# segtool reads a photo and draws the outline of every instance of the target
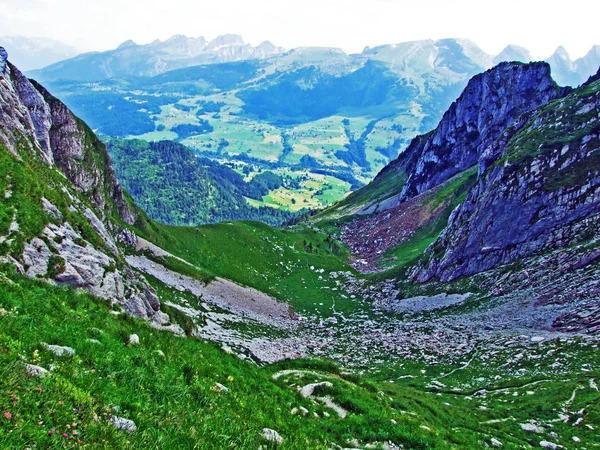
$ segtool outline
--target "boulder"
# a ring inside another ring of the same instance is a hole
[[[49,345],[45,343],[42,343],[43,347],[47,350],[53,353],[57,356],[61,357],[62,356],[72,357],[76,353],[74,349],[70,347],[54,345]]]
[[[135,423],[131,420],[115,416],[111,416],[110,423],[118,430],[134,433],[137,431],[137,427]]]
[[[263,428],[262,432],[262,436],[265,440],[279,444],[283,443],[283,439],[277,431],[267,428]]]

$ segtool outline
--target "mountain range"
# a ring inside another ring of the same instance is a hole
[[[98,133],[109,137],[136,138],[151,141],[176,140],[202,156],[237,166],[251,178],[262,170],[278,171],[277,175],[300,181],[271,191],[261,198],[248,200],[256,207],[270,206],[290,211],[328,206],[356,188],[368,182],[389,162],[405,149],[412,138],[435,127],[445,111],[464,88],[469,78],[504,60],[530,60],[527,50],[511,45],[494,58],[466,39],[427,40],[367,48],[360,54],[349,55],[336,48],[299,48],[284,52],[277,48],[274,55],[258,54],[237,36],[226,36],[211,42],[179,36],[162,42],[139,46],[128,41],[114,51],[82,55],[30,74],[41,80],[78,115]],[[598,55],[592,51],[572,65],[553,68],[554,78],[566,77],[575,85],[591,74]]]
[[[125,41],[114,50],[87,53],[68,60],[67,46],[52,43],[54,47],[61,48],[65,60],[30,74],[41,81],[69,80],[74,81],[98,81],[110,78],[153,76],[176,69],[200,65],[256,59],[265,59],[286,53],[285,49],[266,41],[256,47],[246,44],[240,35],[227,34],[208,41],[203,37],[194,38],[181,35],[176,35],[164,41],[157,40],[149,44],[139,45],[131,40]],[[308,54],[320,53],[318,60],[329,59],[330,66],[338,65],[340,56],[360,57],[397,63],[396,67],[412,65],[412,59],[427,48],[432,65],[446,65],[461,53],[470,58],[470,63],[486,69],[503,61],[529,62],[533,60],[528,50],[516,45],[509,45],[498,55],[488,55],[468,39],[445,39],[437,41],[427,40],[365,48],[361,54],[347,55],[339,48],[298,48],[291,51],[295,53]],[[577,86],[593,74],[600,61],[600,46],[594,46],[586,55],[574,61],[562,46],[545,60],[551,64],[554,79],[561,85]],[[49,40],[20,38],[1,38],[16,47],[17,58],[27,50],[24,45],[39,52],[42,44],[47,52]],[[455,55],[443,54],[448,50],[459,52]],[[452,69],[458,69],[462,63],[458,62]],[[313,56],[308,56],[308,60],[316,63]],[[461,46],[455,50],[451,50],[452,46]],[[8,49],[13,53],[9,44]]]
[[[325,210],[298,219],[294,225],[279,229],[255,222],[230,222],[193,227],[171,226],[151,220],[122,187],[107,149],[90,128],[42,85],[23,76],[0,47],[0,389],[2,444],[8,448],[100,445],[110,448],[284,448],[295,449],[366,448],[563,448],[595,445],[600,414],[599,366],[600,193],[600,70],[578,88],[560,87],[552,78],[548,63],[503,62],[470,78],[432,131],[417,136],[370,183]],[[116,155],[141,159],[146,173],[158,164],[189,164],[191,154],[178,144],[108,141]],[[169,198],[177,187],[208,176],[207,169],[192,168],[159,193],[161,202]],[[346,151],[360,155],[360,139],[346,123],[354,143]],[[201,189],[214,190],[215,177]]]
[[[112,78],[153,76],[177,69],[199,65],[230,62],[253,59],[263,59],[283,53],[284,49],[266,41],[255,47],[245,43],[241,35],[227,34],[208,41],[204,37],[192,38],[181,35],[176,35],[164,41],[157,40],[149,44],[139,45],[131,40],[125,41],[114,50],[81,54],[74,58],[59,62],[31,75],[43,81],[61,79],[74,79],[80,81],[97,81]]]

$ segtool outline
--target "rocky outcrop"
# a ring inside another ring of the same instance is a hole
[[[4,74],[8,57],[8,54],[6,50],[2,47],[0,47],[0,74]]]
[[[483,152],[489,147],[522,115],[565,94],[565,89],[558,87],[551,77],[550,68],[546,63],[523,64],[519,63],[502,63],[494,68],[472,78],[461,95],[444,115],[438,127],[430,134],[419,139],[415,139],[396,163],[404,166],[404,171],[409,175],[401,194],[400,201],[406,201],[442,183],[458,173],[476,164]]]
[[[483,271],[539,253],[586,244],[600,236],[600,74],[579,89],[563,98],[514,121],[514,125],[503,132],[502,138],[486,147],[479,157],[479,178],[476,185],[468,194],[466,199],[451,215],[448,225],[439,238],[427,251],[429,259],[415,271],[414,276],[422,282],[436,277],[443,281]]]
[[[0,78],[0,100],[2,101],[0,113],[0,139],[13,153],[18,154],[17,144],[24,136],[28,143],[38,149],[48,164],[55,165],[80,189],[89,196],[98,207],[102,216],[116,214],[127,223],[132,224],[135,219],[134,214],[124,198],[104,145],[87,126],[72,114],[67,107],[36,82],[28,79],[14,66],[8,62],[5,70],[6,74]]]
[[[154,289],[124,262],[124,257],[116,244],[115,235],[121,230],[120,221],[132,224],[136,217],[124,197],[105,148],[88,127],[71,113],[66,106],[38,84],[28,79],[15,67],[6,60],[6,52],[0,50],[0,56],[4,69],[0,76],[0,141],[27,166],[38,172],[41,178],[52,179],[48,172],[58,169],[67,178],[56,187],[64,197],[64,202],[60,208],[45,197],[31,196],[40,202],[41,209],[47,216],[46,226],[36,237],[26,236],[18,253],[2,258],[16,265],[19,271],[33,278],[50,279],[57,283],[84,289],[93,295],[118,304],[130,314],[150,320],[159,326],[169,323],[169,318],[160,311],[160,304]],[[19,233],[19,225],[27,227],[27,223],[16,224],[10,233]],[[120,232],[131,240],[135,240],[131,232]]]

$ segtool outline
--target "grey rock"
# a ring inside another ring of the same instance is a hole
[[[133,334],[131,335],[130,336],[128,342],[131,345],[139,345],[140,343],[140,339],[138,335],[137,334]]]
[[[562,445],[560,445],[544,440],[540,442],[540,447],[554,450],[564,448]]]
[[[3,75],[5,71],[7,59],[8,59],[8,54],[4,47],[0,47],[0,74]]]
[[[221,391],[224,392],[229,392],[229,389],[223,385],[219,383],[215,383],[215,387]]]
[[[125,431],[130,433],[134,433],[137,431],[137,427],[135,423],[131,420],[115,416],[111,416],[110,423],[118,430]]]
[[[266,440],[270,442],[273,442],[277,444],[281,444],[283,443],[283,439],[277,431],[267,428],[263,428],[262,433],[262,437]]]
[[[89,220],[90,224],[94,229],[102,238],[105,244],[114,255],[118,255],[118,250],[114,240],[112,236],[108,232],[102,221],[98,218],[94,212],[88,208],[85,208],[83,212],[87,219]]]
[[[71,357],[75,356],[75,351],[73,348],[64,346],[51,345],[44,343],[43,342],[43,347],[47,349],[49,351],[60,357],[62,356],[66,356]]]
[[[54,205],[49,201],[46,198],[42,197],[42,205],[44,209],[52,219],[61,222],[63,221],[63,217],[62,214],[55,205]]]
[[[137,235],[132,231],[127,229],[123,229],[119,234],[117,238],[119,242],[120,242],[130,247],[135,248],[137,247],[138,239],[137,240]]]
[[[23,262],[27,268],[26,275],[31,278],[40,277],[45,277],[48,270],[48,263],[52,254],[52,253],[44,241],[38,238],[34,238],[31,242],[24,247],[23,256]]]
[[[37,377],[43,377],[49,375],[50,372],[46,369],[42,367],[35,365],[29,364],[25,364],[25,368],[27,372],[30,376]]]

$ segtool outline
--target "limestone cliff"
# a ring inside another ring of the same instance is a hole
[[[565,94],[566,90],[557,86],[551,77],[550,68],[546,63],[521,64],[521,63],[500,63],[494,68],[472,78],[461,95],[450,107],[435,130],[424,138],[414,140],[398,162],[403,164],[408,177],[401,194],[401,201],[405,201],[438,185],[460,172],[476,164],[482,153],[500,137],[505,130],[524,114]]]
[[[154,289],[140,276],[128,267],[116,243],[116,236],[126,225],[134,223],[135,213],[126,200],[112,168],[109,157],[104,146],[87,126],[70,112],[67,107],[37,83],[28,79],[8,61],[6,52],[0,47],[0,151],[6,171],[5,190],[2,202],[2,214],[14,217],[6,230],[0,226],[0,260],[13,264],[20,271],[31,277],[51,279],[58,283],[84,289],[97,296],[119,304],[129,313],[149,319],[158,324],[168,323],[168,317],[159,311],[160,305]],[[30,192],[23,192],[25,184],[30,186]]]
[[[513,126],[504,130],[499,139],[487,146],[479,155],[479,176],[477,184],[468,194],[465,201],[452,213],[447,227],[427,252],[428,261],[415,270],[414,276],[422,281],[438,278],[444,281],[483,271],[539,253],[577,247],[584,253],[594,251],[600,232],[600,72],[580,88],[567,95],[513,121]]]

